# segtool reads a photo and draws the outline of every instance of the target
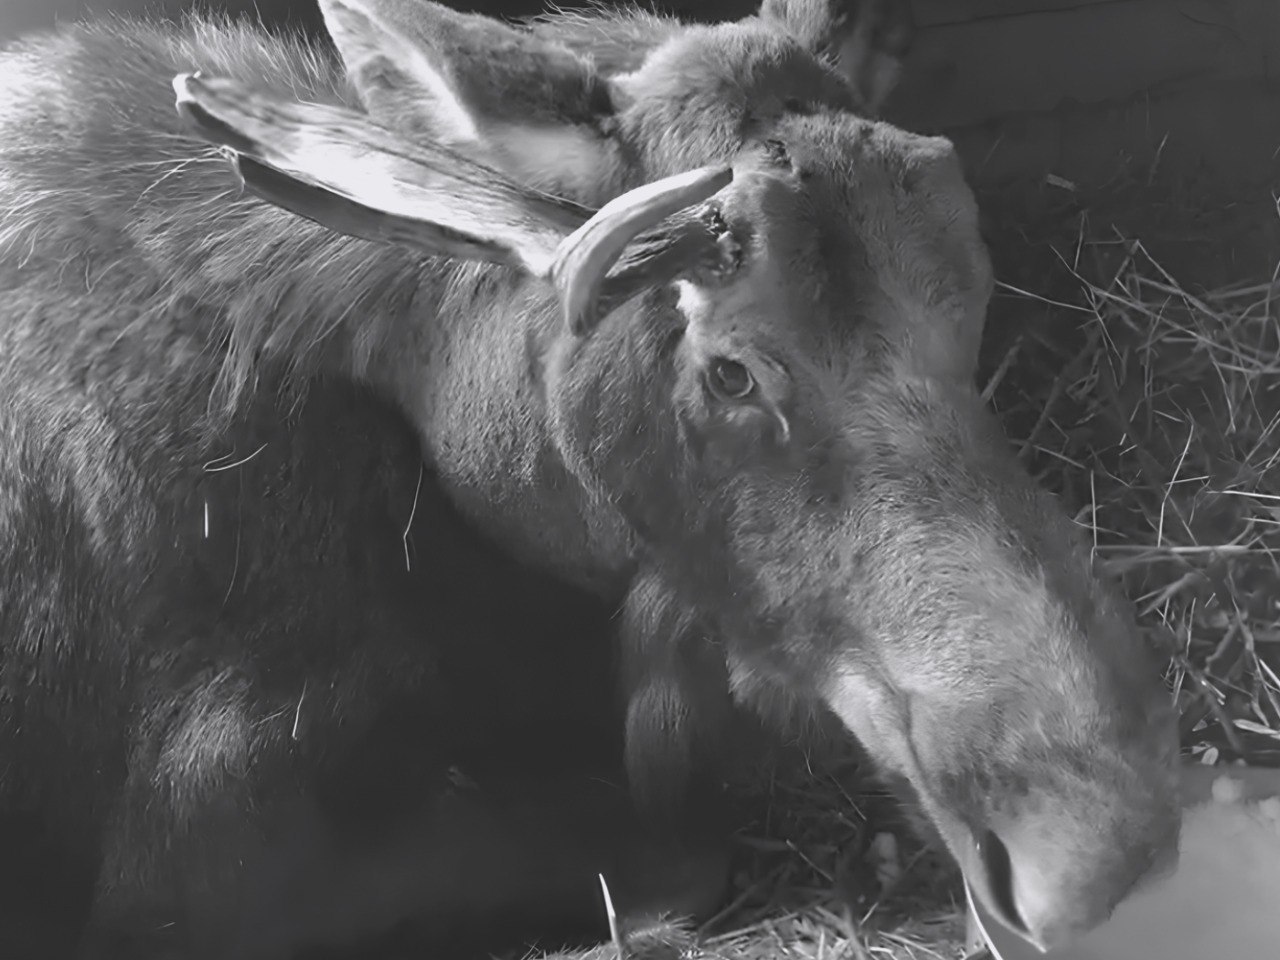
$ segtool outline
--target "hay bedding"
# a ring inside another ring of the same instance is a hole
[[[1122,578],[1151,639],[1169,652],[1168,681],[1179,701],[1185,753],[1209,763],[1238,760],[1280,766],[1280,275],[1280,217],[1269,191],[1154,177],[1143,170],[1089,193],[1037,181],[980,196],[1000,286],[993,304],[979,380],[1027,465],[1088,530],[1103,561]],[[964,901],[958,875],[943,854],[922,847],[894,802],[872,788],[854,749],[831,739],[798,738],[738,793],[744,819],[734,900],[726,911],[700,931],[695,955],[733,960],[780,957],[808,960],[955,960],[965,956]],[[1225,876],[1245,877],[1253,866],[1240,820],[1221,837],[1194,812],[1189,821],[1190,856]],[[1268,878],[1280,890],[1280,856],[1273,853]],[[670,946],[654,953],[673,957],[683,951]]]
[[[1171,682],[1182,710],[1184,747],[1208,761],[1244,759],[1266,765],[1280,765],[1280,470],[1280,217],[1268,189],[1225,193],[1213,185],[1184,181],[1152,186],[1140,178],[1114,185],[1096,197],[1071,197],[1056,210],[1046,197],[1022,201],[1043,218],[1033,224],[1040,235],[1007,226],[1019,198],[1003,196],[993,212],[1004,220],[994,245],[999,277],[1030,295],[1004,290],[993,310],[988,363],[995,368],[987,388],[1028,465],[1091,532],[1099,556],[1124,582],[1151,639],[1169,651]]]

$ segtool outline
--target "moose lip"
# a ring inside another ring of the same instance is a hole
[[[968,875],[963,878],[969,921],[976,929],[970,928],[967,934],[969,940],[968,949],[972,950],[976,945],[973,941],[978,940],[996,960],[1002,960],[992,945],[992,938],[987,928],[994,922],[1007,926],[1003,921],[994,919],[982,904],[980,897],[976,896]],[[1048,953],[1045,947],[1032,941],[1019,931],[1018,936],[1030,943],[1041,953]]]
[[[975,862],[971,868],[963,870],[966,894],[975,913],[979,910],[975,903],[980,903],[985,907],[985,911],[1012,932],[1029,943],[1042,953],[1047,953],[1062,937],[1047,938],[1032,936],[1019,913],[1013,887],[1013,867],[1008,849],[994,832],[987,830],[975,835],[972,846]],[[973,891],[975,885],[980,893],[975,902]]]
[[[996,922],[1043,953],[1084,931],[1073,930],[1069,926],[1057,925],[1033,934],[1020,914],[1016,896],[1013,858],[1005,844],[994,831],[975,824],[966,824],[930,791],[922,788],[923,779],[917,764],[906,782],[927,814],[960,868],[967,896],[976,915],[979,910],[987,921]]]

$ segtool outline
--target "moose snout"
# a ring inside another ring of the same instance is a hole
[[[986,891],[985,901],[988,909],[1005,925],[1044,952],[1094,925],[1087,919],[1070,915],[1079,911],[1064,911],[1061,898],[1053,898],[1039,871],[1022,862],[1015,870],[1014,858],[1006,845],[993,830],[979,832],[974,841],[977,868],[969,882]]]
[[[1024,857],[1017,857],[995,831],[987,830],[979,832],[974,839],[977,866],[970,877],[970,883],[987,894],[983,899],[989,912],[994,913],[998,920],[1043,952],[1086,932],[1105,918],[1098,909],[1100,902],[1087,897],[1085,904],[1067,891],[1054,889],[1056,885],[1041,864]]]
[[[1175,867],[1178,856],[1176,829],[1154,842],[1107,842],[1105,827],[1076,838],[1056,831],[1053,823],[1034,822],[1026,824],[1003,823],[997,829],[976,830],[973,839],[973,858],[966,878],[988,913],[1044,953],[1084,935],[1107,920],[1119,902],[1140,885],[1167,874]]]

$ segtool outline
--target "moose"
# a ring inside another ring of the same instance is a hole
[[[1023,471],[972,382],[992,279],[973,196],[951,143],[873,119],[894,79],[903,36],[883,3],[765,0],[754,15],[708,27],[635,11],[568,13],[514,25],[421,0],[319,0],[337,54],[243,24],[196,18],[180,25],[125,21],[65,26],[0,53],[9,102],[0,108],[1,526],[0,796],[45,809],[96,874],[80,958],[153,955],[287,957],[297,931],[247,943],[253,925],[225,922],[265,832],[294,822],[301,784],[339,775],[388,700],[432,699],[432,606],[449,598],[411,575],[404,527],[427,469],[445,501],[503,555],[619,611],[597,639],[616,650],[626,781],[645,830],[689,851],[718,818],[721,761],[732,711],[829,710],[924,815],[987,910],[1042,949],[1086,931],[1177,852],[1176,730],[1157,660],[1061,506]],[[432,702],[423,730],[456,722]]]

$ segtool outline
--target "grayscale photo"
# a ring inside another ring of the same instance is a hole
[[[0,960],[1274,960],[1280,943],[1280,2],[1251,0],[0,0]]]

